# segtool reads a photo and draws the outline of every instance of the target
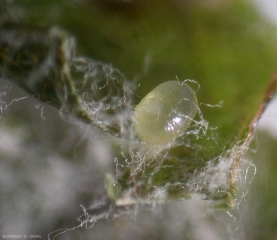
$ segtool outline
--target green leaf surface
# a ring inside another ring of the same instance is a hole
[[[122,194],[132,188],[139,197],[148,198],[159,187],[169,186],[166,190],[168,199],[178,199],[187,198],[191,191],[186,185],[190,175],[203,170],[209,161],[221,161],[223,155],[229,155],[228,150],[232,149],[236,143],[245,139],[249,123],[258,110],[268,82],[277,65],[276,29],[259,16],[247,1],[220,1],[219,5],[213,7],[199,4],[189,1],[164,1],[152,0],[123,2],[117,1],[84,1],[76,3],[63,1],[16,1],[9,7],[25,12],[21,24],[40,29],[41,27],[58,26],[75,37],[77,44],[76,55],[81,55],[109,63],[121,70],[129,80],[135,82],[137,87],[134,96],[134,105],[151,90],[160,83],[177,78],[181,81],[188,79],[194,79],[201,87],[196,93],[201,111],[205,120],[209,123],[209,130],[201,135],[189,135],[184,139],[180,139],[178,144],[162,152],[163,157],[153,158],[148,159],[142,172],[138,171],[136,163],[128,164],[122,175],[118,180],[119,188]],[[220,194],[220,188],[217,196],[211,196],[205,188],[199,191],[210,198],[226,198],[226,191]],[[69,108],[66,112],[74,112],[74,116],[87,118],[83,114]],[[60,107],[59,98],[52,97],[53,105]],[[64,81],[74,86],[74,77]],[[73,93],[73,103],[78,105],[79,101]],[[141,185],[139,189],[135,187],[137,178]],[[1,46],[2,57],[6,47]],[[191,84],[191,88],[198,89],[197,85]],[[114,181],[109,177],[108,186]],[[43,91],[39,89],[37,93],[41,95]],[[221,102],[221,107],[215,107]],[[54,89],[50,85],[50,92]],[[93,123],[97,125],[96,121],[92,119]]]

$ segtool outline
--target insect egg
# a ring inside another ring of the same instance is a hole
[[[139,138],[143,141],[151,144],[160,145],[173,141],[178,137],[184,134],[195,116],[197,112],[197,99],[193,90],[185,83],[182,84],[177,81],[168,81],[159,85],[146,95],[136,107],[134,111],[134,127]]]

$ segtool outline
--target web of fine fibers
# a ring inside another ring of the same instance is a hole
[[[107,173],[106,180],[106,190],[111,202],[107,201],[108,208],[98,215],[90,215],[87,210],[83,208],[84,214],[80,221],[79,227],[92,226],[101,219],[117,217],[125,213],[130,214],[130,206],[136,206],[143,203],[152,204],[163,203],[197,197],[212,200],[224,200],[234,197],[236,182],[242,179],[239,169],[239,159],[247,146],[239,143],[234,145],[230,150],[223,150],[218,156],[211,159],[205,157],[206,146],[202,146],[200,142],[208,142],[217,147],[217,139],[213,137],[216,129],[210,128],[200,109],[201,103],[197,105],[191,102],[192,106],[197,109],[197,116],[191,120],[191,125],[183,135],[166,144],[160,145],[151,145],[138,138],[133,125],[133,99],[135,86],[117,69],[110,64],[103,63],[86,57],[74,57],[75,47],[74,41],[64,32],[56,28],[52,28],[48,36],[49,40],[53,40],[53,46],[49,47],[49,52],[45,52],[40,65],[30,69],[31,72],[26,72],[26,79],[33,77],[31,86],[26,86],[31,92],[42,88],[37,88],[38,83],[44,84],[46,79],[56,104],[55,105],[70,114],[72,109],[80,117],[84,116],[95,125],[114,136],[113,140],[119,148],[118,155],[113,157],[115,165],[115,176]],[[192,80],[186,80],[182,82],[177,79],[181,85],[185,83],[199,90],[199,84]],[[0,113],[9,105],[1,100],[6,91],[2,90],[0,94]],[[32,44],[44,45],[45,41],[40,41],[41,35],[33,35]],[[25,35],[21,40],[20,50],[32,51],[32,47],[26,49],[24,43],[29,36]],[[13,56],[17,56],[18,49],[11,45],[9,49]],[[12,69],[4,67],[7,73],[11,72],[11,77],[18,73]],[[29,61],[22,61],[17,64],[28,67]],[[178,110],[173,106],[171,114],[177,114]],[[179,103],[192,100],[185,97]],[[30,52],[30,56],[26,54],[27,59],[35,53]],[[183,119],[188,117],[182,114]],[[22,80],[20,76],[17,80]],[[6,43],[6,39],[2,40]]]
[[[249,168],[255,167],[247,160],[242,160],[245,166],[244,168],[237,167],[239,152],[245,152],[246,145],[238,143],[228,150],[222,150],[221,155],[213,159],[203,160],[200,153],[206,149],[191,139],[202,139],[211,141],[216,145],[216,139],[210,137],[216,129],[210,128],[201,111],[197,105],[197,117],[192,120],[192,124],[183,136],[170,143],[160,146],[150,146],[137,137],[132,124],[133,109],[132,100],[134,86],[126,79],[122,73],[111,65],[106,64],[84,57],[77,57],[72,60],[71,67],[73,79],[77,93],[81,96],[83,107],[88,113],[112,132],[116,129],[120,134],[117,141],[120,146],[120,155],[114,157],[116,173],[110,180],[114,186],[125,181],[124,191],[120,191],[113,204],[106,199],[96,205],[95,209],[108,205],[109,207],[100,214],[92,215],[88,212],[92,210],[82,206],[84,214],[79,218],[80,224],[74,228],[53,231],[54,238],[63,233],[81,227],[91,228],[98,220],[116,218],[126,214],[131,216],[138,208],[129,207],[144,203],[156,204],[171,201],[169,190],[173,187],[180,190],[185,189],[188,193],[186,197],[182,196],[179,200],[186,198],[213,199],[219,199],[224,198],[232,192],[231,186],[238,182],[242,184],[250,181],[247,177]],[[184,161],[178,163],[190,166],[177,166],[184,172],[180,175],[168,177],[170,181],[158,186],[154,184],[156,176],[162,169],[167,168],[170,172],[174,166],[166,165],[168,155],[172,154],[170,150],[184,148],[194,151],[195,160],[201,162],[200,167],[194,168],[193,163]],[[153,184],[154,189],[148,190],[142,194],[136,191],[144,184],[149,185]],[[184,83],[195,84],[199,87],[198,83],[192,80],[185,80]],[[241,198],[232,202],[233,206],[241,202]],[[210,107],[217,107],[222,105],[213,105],[205,104]],[[159,163],[152,167],[154,161]],[[125,178],[127,168],[128,179]]]

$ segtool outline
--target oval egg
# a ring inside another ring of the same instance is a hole
[[[134,113],[134,127],[138,136],[141,140],[150,144],[159,145],[171,142],[180,136],[184,134],[198,111],[197,104],[197,99],[193,90],[185,83],[182,84],[177,81],[168,81],[159,85],[146,95],[136,107]]]

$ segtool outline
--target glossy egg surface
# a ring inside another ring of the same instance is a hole
[[[198,111],[197,104],[197,99],[194,92],[187,84],[176,81],[168,81],[159,85],[146,95],[136,107],[134,113],[134,126],[137,134],[140,139],[145,142],[156,145],[164,144],[172,141],[178,137],[184,134]]]

